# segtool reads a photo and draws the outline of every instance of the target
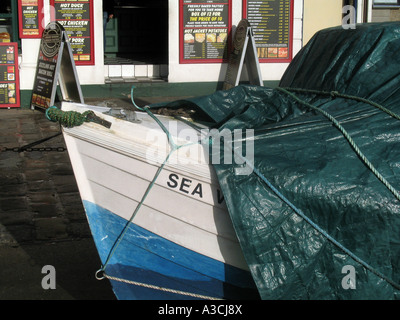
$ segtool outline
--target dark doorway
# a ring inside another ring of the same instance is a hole
[[[108,23],[106,31],[107,44],[105,49],[106,63],[108,58],[121,58],[120,61],[127,60],[134,64],[168,64],[168,1],[164,0],[126,0],[124,1],[115,1],[115,9],[114,14],[115,18]]]

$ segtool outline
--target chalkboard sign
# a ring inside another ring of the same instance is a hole
[[[43,8],[43,0],[18,0],[19,24],[19,32],[20,38],[40,38],[42,34],[43,28],[43,21],[44,17]]]
[[[216,63],[223,62],[227,57],[227,46],[229,34],[231,29],[232,11],[231,0],[180,0],[180,63]]]
[[[47,109],[54,104],[57,87],[59,83],[64,100],[83,103],[83,98],[75,66],[69,41],[64,29],[58,22],[51,22],[43,32],[39,53],[35,79],[32,95],[31,104],[32,109],[36,107]]]
[[[54,10],[52,10],[52,20],[60,23],[64,28],[70,40],[73,55],[76,65],[95,65],[94,54],[94,45],[93,6],[93,0],[51,0],[51,5]]]
[[[20,92],[19,87],[18,52],[18,48],[17,43],[0,43],[0,108],[20,107]]]

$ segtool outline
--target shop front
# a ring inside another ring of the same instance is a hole
[[[293,58],[317,30],[342,24],[345,15],[344,8],[350,6],[354,9],[356,22],[399,20],[399,0],[193,0],[154,0],[142,1],[136,0],[114,1],[113,16],[104,28],[103,0],[2,0],[0,6],[0,42],[12,42],[18,49],[19,89],[28,92],[33,88],[42,31],[50,21],[58,21],[68,33],[80,83],[85,86],[140,83],[161,84],[194,84],[198,87],[207,83],[214,89],[223,82],[227,72],[228,59],[237,25],[243,19],[247,19],[252,27],[263,82],[278,81]],[[242,74],[242,81],[248,81],[245,67]]]
[[[67,31],[73,52],[79,78],[81,85],[98,85],[110,83],[151,82],[186,83],[212,82],[217,83],[223,81],[226,73],[228,57],[235,29],[240,20],[248,19],[253,29],[262,75],[264,81],[279,79],[294,56],[302,48],[303,34],[303,18],[304,6],[302,0],[270,0],[265,1],[243,0],[158,0],[140,1],[136,0],[114,1],[113,16],[104,28],[103,2],[90,0],[21,0],[19,8],[19,36],[21,86],[21,90],[31,90],[33,86],[39,50],[41,30],[51,21],[58,21]],[[245,81],[247,72],[243,72]]]
[[[141,1],[129,0],[127,1],[115,1],[114,18],[108,22],[106,30],[105,64],[106,82],[163,80],[172,83],[195,82],[223,82],[227,67],[228,55],[236,26],[242,18],[248,19],[253,28],[261,65],[261,73],[265,75],[264,80],[278,80],[290,61],[302,46],[302,27],[303,1],[298,0],[266,1],[240,0],[177,0],[173,1],[157,0]]]

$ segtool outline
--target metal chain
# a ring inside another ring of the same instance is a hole
[[[32,152],[36,151],[41,152],[63,152],[67,150],[65,147],[42,147],[32,148],[12,147],[2,147],[0,150],[0,152],[6,152],[8,151],[20,153],[23,152]]]
[[[62,152],[68,150],[64,147],[38,147],[34,148],[33,146],[37,145],[54,138],[62,134],[61,130],[60,132],[59,132],[52,136],[47,137],[21,147],[1,147],[0,145],[0,152],[10,151],[19,153],[24,152],[31,152],[35,151],[44,152],[52,152],[50,151]]]

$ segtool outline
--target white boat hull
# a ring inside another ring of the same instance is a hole
[[[155,179],[157,172],[170,151],[167,136],[153,119],[144,113],[138,113],[139,124],[96,113],[112,123],[110,130],[95,123],[86,123],[78,127],[64,129],[64,135],[74,172],[95,242],[103,264],[105,273],[112,278],[113,289],[119,299],[241,298],[257,298],[257,292],[246,264],[212,166],[207,163],[200,145],[192,144],[173,151],[169,160]],[[182,122],[160,115],[159,120],[174,133],[173,139],[180,145],[186,144],[184,135],[197,136],[196,131]],[[63,102],[62,109],[84,112],[89,106]]]

